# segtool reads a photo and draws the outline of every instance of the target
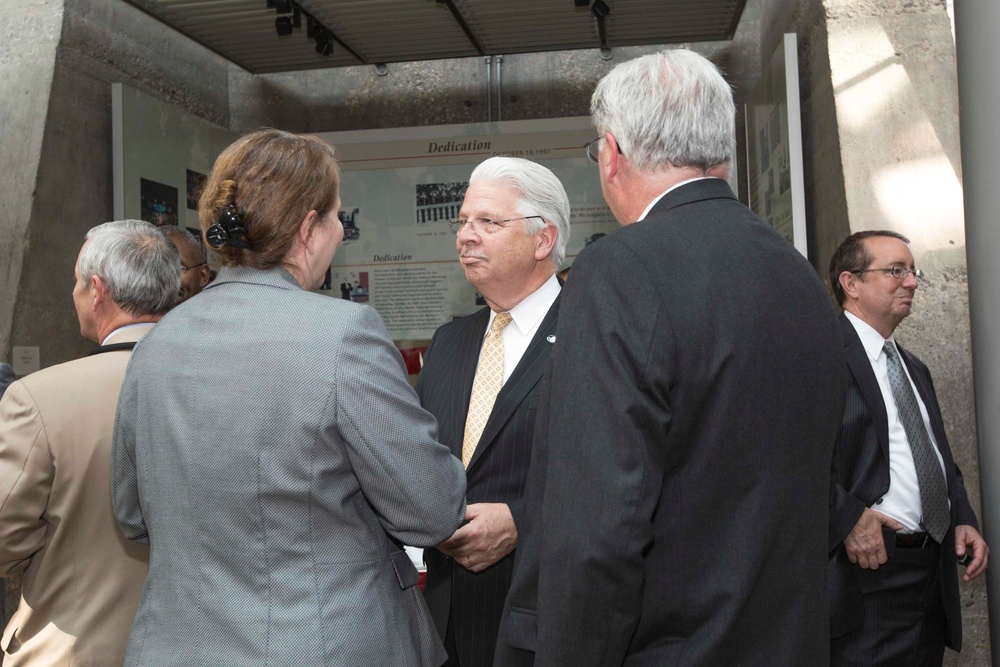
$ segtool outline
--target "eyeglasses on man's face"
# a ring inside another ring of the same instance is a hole
[[[589,161],[595,164],[599,164],[599,158],[600,142],[603,137],[598,137],[583,145],[583,148]],[[623,155],[620,145],[616,144],[618,149],[617,151],[619,155]]]
[[[536,218],[540,220],[544,220],[541,216],[533,215],[531,216],[524,216],[495,221],[488,218],[462,218],[448,222],[453,233],[457,235],[467,225],[478,234],[484,235],[493,234],[501,230],[509,223],[515,221]]]
[[[908,275],[913,274],[918,283],[922,282],[925,273],[920,269],[911,269],[900,266],[892,266],[892,267],[857,270],[852,273],[861,274],[869,272],[878,272],[885,273],[892,276],[895,280],[905,280]]]
[[[590,162],[597,164],[600,161],[598,160],[601,137],[598,137],[586,143],[583,147],[587,157]]]
[[[207,264],[207,262],[202,262],[202,263],[191,265],[193,266],[186,266],[182,264],[181,267],[182,272],[193,269],[198,268]]]

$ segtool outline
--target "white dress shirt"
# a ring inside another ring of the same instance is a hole
[[[696,177],[682,181],[672,186],[663,192],[649,203],[637,220],[637,222],[643,220],[657,203],[668,193],[686,184],[701,180],[705,180],[709,178],[718,178],[716,177],[706,176],[704,177]]]
[[[530,343],[542,320],[561,291],[557,277],[553,275],[541,286],[508,311],[513,319],[503,330],[504,350],[504,384],[508,380]],[[491,312],[483,339],[485,343],[485,338],[491,327],[497,313]]]
[[[911,449],[892,394],[888,377],[886,356],[882,348],[885,341],[879,333],[865,322],[851,313],[845,311],[848,320],[854,325],[871,364],[884,400],[888,420],[890,483],[888,492],[882,497],[881,502],[871,508],[895,519],[904,525],[903,533],[921,531],[922,509],[919,486]],[[898,355],[917,401],[923,422],[944,475],[944,465],[925,405],[913,381],[906,363]],[[896,346],[891,336],[889,341]]]

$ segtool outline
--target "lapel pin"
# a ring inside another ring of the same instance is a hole
[[[556,336],[554,335],[547,335],[546,339],[548,343],[553,344],[556,342]]]

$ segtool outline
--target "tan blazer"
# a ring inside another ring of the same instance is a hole
[[[0,403],[0,576],[23,573],[21,601],[2,636],[5,667],[62,665],[112,667],[123,664],[126,643],[147,570],[148,549],[123,538],[112,516],[110,481],[110,449],[117,400],[130,351],[108,351],[41,370],[10,385]],[[124,329],[113,336],[107,344],[138,341],[153,325]]]

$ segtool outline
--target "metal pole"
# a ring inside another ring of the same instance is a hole
[[[492,122],[492,105],[493,107],[492,98],[492,60],[490,56],[485,56],[484,60],[486,65],[487,79],[488,114],[488,122]]]
[[[1000,247],[1000,225],[996,220],[1000,206],[1000,85],[995,75],[1000,58],[1000,1],[973,1],[955,2],[955,22],[959,93],[962,164],[964,189],[966,240],[979,465],[984,535],[989,544],[1000,548],[1000,300],[994,292],[1000,280],[1000,264],[996,260]],[[992,567],[986,572],[993,666],[1000,664],[1000,568]]]
[[[497,55],[495,58],[497,69],[497,108],[498,114],[497,118],[498,122],[502,121],[502,71],[503,55]]]

